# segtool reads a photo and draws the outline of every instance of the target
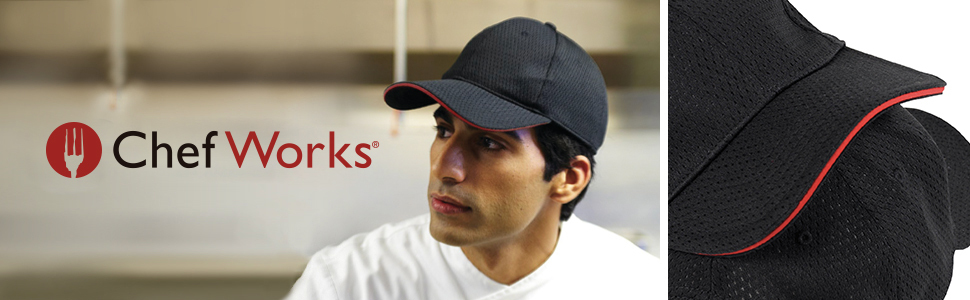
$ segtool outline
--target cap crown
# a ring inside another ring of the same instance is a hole
[[[456,79],[471,83],[528,110],[546,117],[581,139],[595,150],[603,143],[608,116],[605,83],[599,69],[593,60],[581,47],[564,35],[556,31],[554,25],[526,18],[512,18],[487,28],[470,40],[449,70],[443,74],[442,79]]]

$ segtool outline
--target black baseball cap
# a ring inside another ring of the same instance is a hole
[[[462,51],[456,61],[440,80],[397,82],[385,88],[384,100],[390,107],[401,110],[409,110],[437,103],[463,121],[479,129],[490,131],[511,131],[546,124],[558,125],[595,151],[603,144],[607,124],[608,112],[605,84],[601,72],[591,57],[576,43],[558,31],[555,25],[517,16],[486,28],[471,39]]]
[[[669,171],[669,291],[671,299],[887,299],[941,299],[950,284],[953,251],[970,247],[970,144],[958,131],[929,113],[900,107],[899,103],[942,93],[946,83],[941,79],[846,47],[844,42],[817,29],[785,0],[734,0],[718,1],[680,0],[669,2]]]

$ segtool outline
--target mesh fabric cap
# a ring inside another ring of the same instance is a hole
[[[820,33],[800,18],[787,18],[788,14],[798,15],[783,1],[674,1],[669,1],[669,124],[669,193],[675,194],[686,185],[732,136],[780,90],[824,65],[841,49],[843,43],[835,38]],[[697,123],[690,127],[681,124]]]
[[[930,133],[944,158],[948,193],[951,202],[950,213],[952,217],[954,240],[956,249],[965,249],[970,247],[970,183],[970,147],[970,143],[954,128],[941,119],[922,111],[910,109],[911,113],[926,129]]]
[[[599,70],[592,58],[578,45],[549,24],[526,18],[513,18],[488,27],[469,41],[456,61],[440,80],[395,83],[385,90],[385,102],[393,108],[405,110],[439,103],[467,123],[484,130],[497,131],[508,131],[550,123],[557,124],[595,150],[603,144],[608,116],[605,83]]]
[[[927,299],[943,298],[950,281],[953,251],[970,246],[970,145],[955,129],[927,113],[901,108],[897,103],[941,93],[945,83],[938,78],[848,48],[840,41],[817,30],[784,0],[678,1],[669,1],[670,28],[669,169],[670,298],[675,299]]]
[[[768,244],[740,256],[704,256],[673,250],[669,252],[669,299],[943,299],[951,282],[953,250],[966,248],[970,240],[966,225],[960,230],[950,230],[954,223],[967,224],[970,205],[966,184],[970,173],[970,145],[958,132],[941,120],[927,113],[894,105],[886,110],[859,133],[843,153],[802,213],[786,230]]]
[[[786,89],[763,108],[681,192],[669,200],[670,247],[680,251],[709,254],[738,254],[764,243],[785,226],[811,197],[811,191],[838,149],[865,116],[883,104],[908,93],[937,87],[943,84],[939,79],[845,48],[829,64]]]
[[[671,47],[669,165],[670,190],[669,205],[670,248],[684,252],[717,255],[735,255],[759,247],[781,232],[800,212],[841,150],[870,119],[891,104],[941,92],[944,82],[938,78],[845,47],[833,37],[818,32],[784,0],[755,1],[670,1],[670,43]]]

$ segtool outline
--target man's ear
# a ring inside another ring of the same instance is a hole
[[[554,201],[564,204],[568,203],[577,197],[583,191],[590,181],[592,173],[590,160],[586,156],[578,155],[571,160],[569,168],[563,170],[556,174],[552,180],[553,184],[550,198]]]

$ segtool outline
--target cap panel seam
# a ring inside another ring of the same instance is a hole
[[[560,35],[558,31],[554,30],[555,38],[556,38],[554,47],[553,48],[552,53],[546,68],[546,73],[543,79],[542,84],[538,92],[533,100],[534,102],[538,102],[538,100],[542,98],[543,93],[545,85],[550,81],[549,76],[551,72],[551,67],[556,58],[556,56],[560,42]]]
[[[556,54],[558,53],[558,48],[560,44],[561,36],[559,32],[554,29],[556,40],[551,56],[547,65],[546,72],[539,90],[535,97],[534,102],[538,103],[538,99],[542,98],[545,85],[550,81],[549,76],[551,72],[551,67],[556,58]],[[589,140],[577,133],[570,128],[562,124],[557,120],[547,117],[553,122],[550,123],[554,124],[568,132],[573,136],[579,139],[593,150],[593,154],[596,154],[597,150]]]
[[[799,215],[801,211],[814,194],[830,170],[848,145],[862,128],[877,115],[889,107],[896,104],[929,96],[937,95],[943,92],[944,87],[929,88],[906,93],[895,97],[886,101],[870,111],[858,122],[854,126],[850,132],[840,143],[838,147],[835,151],[829,158],[820,173],[816,176],[808,190],[801,198],[796,206],[783,221],[766,236],[753,244],[739,250],[723,253],[697,253],[695,254],[706,256],[731,256],[741,254],[758,248],[770,241],[789,225],[795,217]]]
[[[700,175],[733,140],[753,118],[781,93],[789,87],[828,65],[845,47],[844,42],[838,41],[835,44],[840,44],[837,50],[832,52],[830,56],[824,59],[822,63],[815,63],[806,68],[797,72],[804,73],[778,89],[755,109],[754,109],[721,140],[716,145],[706,156],[683,180],[678,186],[668,193],[668,203],[674,199],[678,195]],[[699,28],[719,45],[724,46],[720,38],[705,28]],[[730,57],[739,62],[743,61],[737,53],[733,50],[729,50]],[[695,25],[702,23],[695,21],[693,17],[688,16],[686,20]],[[768,86],[761,77],[754,78],[763,86]],[[670,9],[683,13],[681,9],[675,8]]]

